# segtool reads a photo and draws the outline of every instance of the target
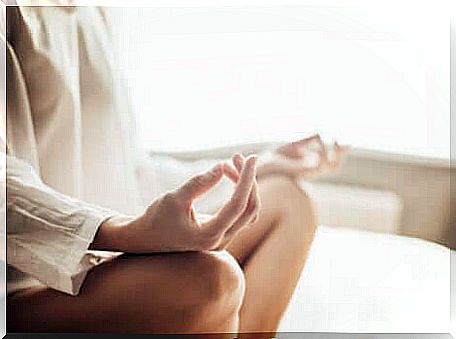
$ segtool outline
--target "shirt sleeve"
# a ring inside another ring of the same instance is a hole
[[[87,272],[90,268],[105,260],[109,259],[110,255],[96,255],[87,251],[101,223],[108,218],[117,214],[116,212],[86,203],[69,197],[55,191],[43,183],[28,163],[12,156],[7,156],[6,177],[7,203],[7,263],[17,269],[36,278],[46,285],[57,290],[74,295],[78,293]]]

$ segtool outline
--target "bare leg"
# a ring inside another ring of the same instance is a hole
[[[316,230],[316,219],[312,203],[307,194],[291,180],[284,177],[270,177],[258,182],[262,201],[262,208],[259,221],[250,228],[242,231],[229,246],[228,250],[239,262],[244,271],[246,282],[246,288],[244,300],[240,313],[240,333],[253,332],[275,332],[292,295],[302,270]]]
[[[80,295],[73,297],[45,288],[32,288],[17,293],[7,299],[8,331],[32,332],[121,332],[144,333],[235,333],[239,327],[239,332],[274,332],[285,310],[304,264],[315,230],[316,223],[310,199],[290,180],[279,177],[263,179],[260,184],[263,207],[259,221],[249,229],[239,234],[229,246],[229,250],[241,264],[246,278],[246,288],[244,300],[241,307],[244,290],[244,278],[241,271],[232,258],[226,254],[204,253],[191,253],[169,254],[135,257],[125,256],[96,268],[88,275]]]
[[[238,314],[244,291],[244,282],[242,272],[234,259],[226,252],[181,253],[146,256],[129,256],[121,257],[93,269],[89,274],[78,296],[70,296],[44,287],[32,288],[15,293],[7,299],[7,327],[9,332],[70,332],[155,333],[236,333],[238,326]]]

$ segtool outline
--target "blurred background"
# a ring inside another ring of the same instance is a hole
[[[138,146],[152,154],[168,154],[189,160],[215,156],[228,156],[232,150],[296,139],[319,131],[327,143],[336,140],[354,147],[340,175],[322,179],[313,188],[323,224],[351,227],[418,237],[454,247],[456,242],[451,238],[450,179],[450,37],[448,3],[444,1],[323,1],[269,1],[260,5],[253,1],[241,5],[221,3],[201,4],[190,2],[188,6],[114,8],[110,10],[119,69],[135,113]]]
[[[137,146],[147,153],[159,179],[142,187],[155,187],[155,192],[142,192],[146,200],[176,186],[193,172],[204,169],[215,159],[226,158],[238,151],[261,153],[279,143],[297,139],[319,132],[328,144],[335,140],[353,147],[340,173],[302,184],[316,202],[320,224],[307,264],[289,308],[280,326],[281,331],[393,332],[456,332],[455,298],[456,270],[450,270],[450,259],[455,258],[456,238],[450,227],[456,224],[454,200],[456,172],[450,161],[450,96],[455,108],[456,93],[450,93],[450,78],[456,79],[456,66],[450,71],[450,64],[456,64],[456,28],[449,29],[451,16],[456,14],[455,2],[441,0],[433,1],[311,0],[180,1],[154,2],[154,7],[110,8],[110,16],[119,71],[116,75],[124,81],[134,114]],[[227,192],[209,193],[197,208],[208,213],[219,205]]]
[[[229,0],[170,0],[115,2],[98,0],[97,5],[126,5],[107,9],[113,35],[113,54],[119,71],[112,75],[123,83],[132,108],[137,146],[143,151],[157,178],[143,175],[142,194],[148,202],[161,192],[174,188],[195,171],[203,169],[216,159],[226,158],[238,151],[262,153],[278,144],[319,132],[328,144],[335,140],[353,147],[340,173],[302,184],[316,202],[320,223],[305,269],[279,331],[371,333],[382,332],[400,333],[415,332],[456,333],[455,304],[455,294],[456,270],[450,270],[450,258],[455,258],[456,236],[450,231],[456,222],[454,203],[455,168],[450,159],[450,99],[456,108],[456,96],[449,83],[456,80],[456,66],[450,71],[450,64],[456,64],[456,27],[450,28],[450,19],[456,9],[451,0],[383,0]],[[208,196],[197,208],[207,213],[218,205],[226,193],[220,191]],[[93,1],[80,0],[73,4],[93,5]]]

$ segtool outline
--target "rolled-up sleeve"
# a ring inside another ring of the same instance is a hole
[[[74,295],[78,293],[85,276],[90,268],[104,260],[102,255],[95,255],[87,251],[101,223],[108,218],[117,214],[111,210],[92,205],[64,195],[53,190],[42,182],[29,164],[15,157],[7,156],[6,182],[7,198],[7,263],[17,269],[40,280],[43,284],[60,291]]]

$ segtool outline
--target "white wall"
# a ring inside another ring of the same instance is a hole
[[[117,54],[129,84],[130,93],[138,119],[138,138],[144,147],[159,150],[187,150],[225,145],[234,143],[283,139],[288,140],[317,130],[330,140],[334,138],[357,147],[448,158],[449,146],[449,43],[448,16],[443,1],[411,2],[407,1],[387,2],[342,0],[317,2],[307,1],[288,3],[270,1],[265,5],[231,5],[219,0],[218,5],[192,6],[193,0],[186,7],[135,8],[114,8]]]
[[[336,138],[355,147],[387,152],[381,159],[356,155],[350,158],[340,176],[329,179],[336,182],[390,190],[400,195],[404,202],[404,211],[400,233],[449,244],[450,211],[449,172],[441,160],[437,166],[429,158],[448,159],[450,146],[450,86],[449,1],[348,1],[246,1],[242,2],[212,1],[172,1],[148,8],[116,8],[111,10],[120,69],[125,76],[138,122],[138,139],[144,148],[159,151],[203,149],[232,144],[294,138],[319,130],[328,141]],[[404,154],[416,155],[422,160],[409,162],[400,160]]]

